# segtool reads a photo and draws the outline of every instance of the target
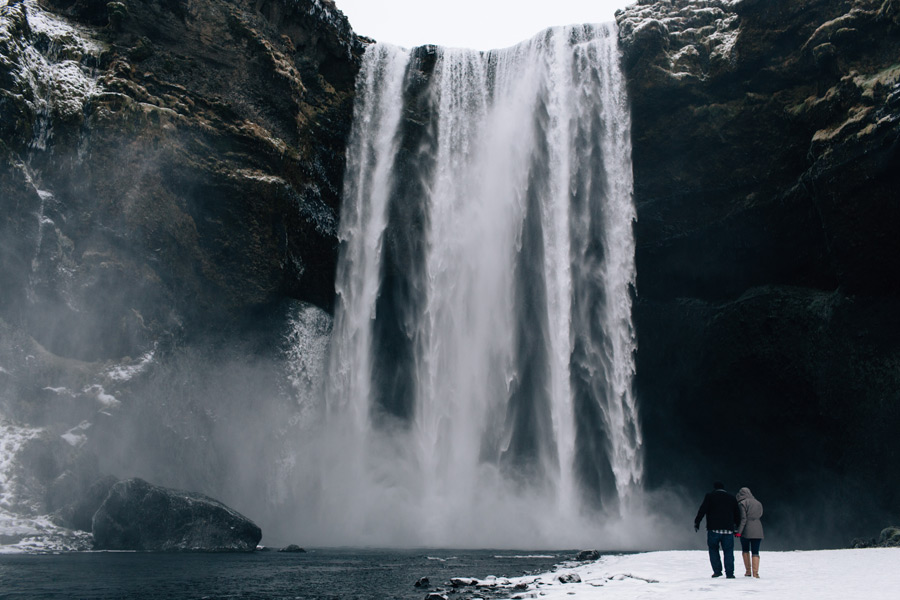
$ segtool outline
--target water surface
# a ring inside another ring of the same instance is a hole
[[[420,577],[429,577],[432,591],[440,587],[447,588],[451,577],[512,577],[549,570],[556,564],[573,557],[575,552],[527,552],[500,550],[340,550],[328,549],[297,553],[260,552],[248,554],[80,553],[49,555],[0,555],[0,599],[172,599],[176,600],[240,598],[318,600],[406,599],[423,600],[427,591],[413,586]],[[488,591],[470,589],[455,598],[492,597]]]

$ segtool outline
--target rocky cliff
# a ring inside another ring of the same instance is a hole
[[[0,0],[0,433],[6,443],[0,461],[0,522],[17,540],[45,527],[39,516],[52,513],[57,523],[82,529],[101,474],[111,473],[214,494],[247,514],[265,513],[273,526],[298,497],[291,468],[303,458],[283,450],[309,409],[302,396],[320,378],[334,294],[338,210],[356,74],[364,44],[330,0]],[[900,4],[894,0],[644,0],[617,15],[632,104],[638,281],[634,315],[638,338],[636,391],[641,407],[649,489],[681,484],[697,495],[716,478],[753,489],[784,536],[793,525],[818,543],[840,543],[883,526],[900,501],[900,482],[892,473],[900,455],[900,269],[898,136],[900,125]]]
[[[280,355],[284,331],[308,313],[325,329],[332,302],[345,141],[351,124],[355,76],[364,45],[330,0],[163,0],[111,2],[104,0],[0,0],[0,407],[8,439],[18,440],[0,466],[0,516],[55,513],[63,524],[75,526],[65,509],[100,473],[141,474],[155,481],[218,495],[240,444],[260,445],[288,422],[269,411],[296,412],[291,366]]]
[[[329,2],[281,0],[250,2],[152,2],[118,3],[47,0],[44,7],[28,0],[4,6],[2,101],[4,214],[3,313],[26,320],[29,334],[56,355],[89,360],[139,354],[162,336],[188,334],[245,316],[247,312],[286,297],[306,299],[328,309],[332,303],[337,214],[357,59],[363,48],[340,13]]]
[[[632,100],[638,288],[635,316],[639,344],[636,385],[642,408],[649,484],[709,485],[715,476],[735,487],[746,485],[769,503],[771,517],[821,535],[831,523],[846,526],[861,514],[873,518],[872,530],[883,524],[882,512],[897,514],[900,480],[890,474],[900,455],[900,295],[900,240],[895,231],[900,218],[900,5],[890,0],[710,0],[638,2],[617,15]]]

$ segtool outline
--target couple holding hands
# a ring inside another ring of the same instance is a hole
[[[759,553],[761,541],[764,537],[762,524],[760,520],[763,513],[763,506],[746,487],[741,488],[736,496],[726,491],[723,483],[716,481],[712,492],[707,493],[694,520],[694,530],[698,531],[701,520],[706,516],[707,540],[710,561],[714,578],[722,575],[722,562],[719,555],[719,546],[721,546],[724,557],[725,574],[727,578],[734,578],[734,536],[740,539],[745,572],[745,576],[759,578]]]

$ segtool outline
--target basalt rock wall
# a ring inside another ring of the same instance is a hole
[[[9,544],[45,529],[42,514],[69,528],[91,529],[79,507],[91,498],[102,475],[141,476],[169,486],[207,493],[264,518],[270,497],[284,493],[283,477],[258,466],[284,464],[278,436],[296,439],[298,390],[315,378],[306,371],[324,352],[311,350],[307,324],[326,339],[334,293],[338,214],[356,74],[364,46],[331,0],[0,0],[0,438],[4,439],[0,523],[22,522]]]
[[[895,235],[900,218],[900,6],[891,0],[662,1],[637,3],[617,15],[632,104],[637,248],[637,391],[641,404],[649,485],[709,486],[715,476],[735,488],[746,485],[768,502],[767,516],[783,525],[828,537],[831,525],[858,527],[861,514],[879,528],[900,503],[900,480],[893,474],[900,448],[900,236]],[[828,539],[846,542],[846,533]]]
[[[0,104],[3,206],[2,317],[20,324],[47,349],[60,356],[89,360],[138,355],[160,339],[228,326],[286,297],[310,301],[328,310],[333,302],[337,216],[355,76],[363,46],[339,11],[329,1],[307,0],[101,2],[89,0],[25,0],[2,7],[5,24]]]

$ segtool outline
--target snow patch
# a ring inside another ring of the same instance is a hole
[[[19,454],[29,441],[39,436],[45,430],[37,428],[20,427],[3,420],[0,424],[0,511],[12,510],[18,504],[17,499],[19,486],[15,479],[15,468]]]
[[[4,18],[0,19],[0,41],[6,44],[8,56],[16,67],[10,73],[15,83],[14,89],[23,90],[24,101],[30,105],[35,114],[33,138],[29,146],[44,151],[53,135],[52,128],[53,119],[77,120],[82,118],[85,103],[101,89],[92,65],[97,64],[105,46],[90,38],[88,33],[74,27],[41,9],[35,0],[25,0],[21,5],[4,8]],[[23,37],[12,29],[24,17],[31,34]]]
[[[739,552],[736,557],[737,579],[712,578],[707,551],[670,551],[604,556],[595,562],[546,574],[511,579],[507,599],[534,597],[550,600],[576,597],[582,600],[636,600],[649,597],[681,600],[756,597],[772,600],[794,600],[798,598],[815,598],[819,600],[844,600],[848,598],[894,598],[900,583],[900,548],[887,548],[782,552],[766,552],[763,546],[759,579],[742,577]],[[562,575],[576,575],[580,582],[571,577],[564,577],[569,583],[560,580]]]
[[[86,431],[91,427],[91,423],[85,421],[70,429],[65,433],[60,436],[60,437],[72,446],[77,448],[83,445],[87,440]]]
[[[113,381],[127,381],[131,379],[135,376],[145,371],[149,365],[153,362],[154,355],[154,351],[149,351],[141,356],[136,364],[126,365],[117,365],[111,368],[106,372],[106,376]]]
[[[0,554],[47,553],[55,553],[69,551],[84,551],[92,548],[92,537],[90,533],[70,530],[56,526],[47,514],[31,518],[19,517],[0,509],[0,538],[8,543],[0,546]]]
[[[51,41],[61,44],[59,50],[68,52],[77,51],[82,55],[99,56],[105,48],[100,43],[87,37],[87,34],[76,29],[71,25],[51,14],[43,11],[35,0],[26,0],[24,3],[28,11],[27,20],[33,34],[45,34]]]
[[[53,387],[48,386],[41,389],[45,391],[49,391],[59,396],[64,396],[74,397],[75,393],[64,387]]]
[[[105,391],[104,387],[98,384],[94,384],[83,389],[83,393],[94,396],[104,408],[117,408],[121,403],[118,399]]]

